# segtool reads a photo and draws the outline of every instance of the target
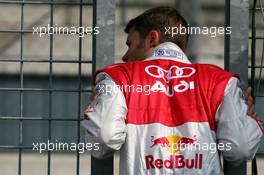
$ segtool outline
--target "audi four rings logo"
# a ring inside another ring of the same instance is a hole
[[[180,78],[186,78],[191,76],[197,71],[194,68],[190,67],[179,67],[175,65],[171,66],[168,71],[156,65],[150,65],[145,68],[145,72],[149,75],[156,78],[162,78],[167,84],[171,79]]]

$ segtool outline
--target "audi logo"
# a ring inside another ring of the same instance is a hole
[[[197,71],[194,68],[190,67],[179,67],[175,65],[171,66],[168,71],[156,65],[150,65],[145,68],[145,72],[149,75],[156,78],[162,78],[167,84],[171,79],[180,78],[186,78],[191,76]]]

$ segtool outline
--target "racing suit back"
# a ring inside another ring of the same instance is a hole
[[[212,65],[198,64],[188,64],[172,60],[154,59],[156,60],[136,61],[128,63],[114,64],[97,72],[105,72],[113,79],[123,93],[126,100],[128,111],[126,118],[127,132],[126,141],[121,149],[120,158],[120,175],[161,175],[173,174],[204,175],[218,175],[223,174],[217,149],[215,114],[221,102],[224,95],[224,91],[228,81],[234,75]],[[230,149],[230,145],[220,145],[224,149]]]

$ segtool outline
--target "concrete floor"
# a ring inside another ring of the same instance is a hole
[[[47,154],[42,154],[22,153],[22,170],[21,175],[47,175]],[[76,175],[76,154],[52,154],[51,159],[51,175]],[[0,175],[18,175],[18,153],[0,153]],[[80,155],[80,175],[90,175],[90,165],[91,159],[90,155],[86,153]],[[264,157],[258,159],[258,169],[259,175],[264,175]],[[116,155],[114,159],[114,175],[119,175],[118,167],[119,161],[118,155]],[[248,161],[248,175],[250,175],[251,165]]]

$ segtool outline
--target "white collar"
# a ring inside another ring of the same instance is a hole
[[[145,60],[150,60],[161,59],[172,60],[190,64],[191,63],[185,54],[180,48],[180,47],[175,44],[171,42],[166,42],[157,46],[153,51]]]

